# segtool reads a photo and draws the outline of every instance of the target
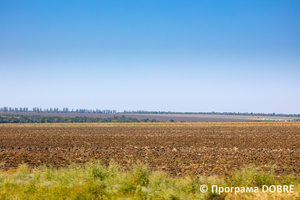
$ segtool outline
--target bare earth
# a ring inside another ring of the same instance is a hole
[[[111,159],[125,166],[137,161],[148,163],[152,169],[163,169],[173,175],[179,175],[184,173],[205,174],[226,174],[245,165],[254,165],[262,167],[268,170],[271,166],[278,174],[287,173],[300,174],[300,123],[168,123],[143,123],[135,124],[16,124],[0,124],[0,169],[5,170],[16,167],[23,162],[33,166],[39,166],[45,164],[58,167],[67,165],[71,162],[84,163],[91,159],[97,159],[108,165]]]

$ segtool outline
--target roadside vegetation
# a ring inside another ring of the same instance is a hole
[[[294,176],[276,176],[273,171],[265,171],[252,167],[246,167],[242,169],[225,176],[201,176],[186,175],[173,177],[162,171],[151,171],[148,166],[140,163],[134,164],[129,168],[125,168],[112,161],[108,166],[104,166],[98,161],[91,161],[83,165],[77,164],[72,164],[66,168],[58,168],[42,166],[30,169],[27,165],[22,165],[18,168],[0,173],[0,199],[208,199],[243,198],[247,199],[266,198],[276,195],[283,198],[288,197],[295,198],[299,197],[299,188],[300,180]],[[295,185],[295,192],[291,194],[258,193],[254,194],[246,193],[237,194],[227,193],[212,193],[211,190],[212,185],[217,185],[220,187],[260,187],[263,185]],[[202,184],[206,184],[208,187],[208,193],[201,193],[199,188]]]

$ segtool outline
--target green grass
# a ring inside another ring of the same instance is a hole
[[[256,187],[254,186],[260,187],[264,185],[269,185],[267,186],[274,185],[288,185],[292,184],[296,185],[300,184],[300,180],[293,176],[289,175],[281,176],[277,176],[274,171],[273,169],[272,169],[268,171],[259,170],[259,168],[250,167],[246,167],[242,169],[235,172],[231,176],[227,177],[227,181],[230,187],[231,186],[245,186]]]
[[[162,171],[151,171],[146,165],[140,164],[134,164],[129,171],[112,161],[109,166],[104,166],[97,161],[92,161],[82,165],[72,164],[67,168],[56,168],[43,166],[38,168],[29,169],[27,165],[22,165],[17,169],[8,171],[0,174],[0,199],[99,199],[223,199],[227,194],[218,195],[210,192],[212,185],[217,185],[221,187],[241,186],[246,187],[283,184],[281,185],[293,184],[298,186],[300,181],[292,176],[277,177],[273,171],[266,172],[253,167],[247,167],[237,171],[226,177],[207,176],[191,176],[187,175],[180,177],[172,177]],[[201,193],[198,188],[203,184],[208,185],[209,193]]]

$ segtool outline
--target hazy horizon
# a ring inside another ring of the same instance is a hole
[[[64,1],[8,1],[0,0],[0,107],[29,107],[54,108],[87,109],[134,110],[188,112],[240,112],[300,114],[300,77],[300,1],[295,0],[257,1],[154,1],[78,1],[74,2]]]
[[[14,113],[18,114],[19,112],[22,116],[22,113],[44,113],[55,114],[56,112],[61,113],[78,113],[85,114],[83,113],[91,114],[95,113],[96,114],[120,114],[124,113],[129,114],[154,115],[156,114],[160,115],[171,114],[181,114],[186,115],[187,113],[191,113],[187,115],[199,114],[203,115],[207,114],[211,115],[212,114],[220,115],[218,114],[239,114],[244,115],[242,114],[251,115],[258,115],[258,116],[262,114],[268,116],[272,116],[273,114],[278,115],[300,115],[299,113],[269,113],[241,112],[217,112],[213,111],[205,112],[198,111],[200,112],[192,112],[194,111],[187,112],[159,110],[126,110],[104,109],[96,108],[92,109],[78,108],[71,108],[67,107],[61,108],[56,108],[52,107],[48,108],[35,107],[31,108],[26,107],[12,107],[0,106],[0,113]],[[4,108],[9,109],[13,109],[11,110],[3,111]],[[26,111],[22,110],[25,108],[28,110]],[[38,111],[33,109],[39,109]],[[69,110],[64,110],[66,108]],[[147,114],[146,114],[147,112],[151,112]],[[18,109],[17,111],[14,109]],[[57,109],[57,111],[55,110],[53,109]]]

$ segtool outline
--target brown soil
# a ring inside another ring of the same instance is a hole
[[[71,162],[84,163],[91,159],[101,159],[106,165],[112,159],[121,164],[127,166],[137,161],[146,162],[152,169],[163,169],[173,175],[179,175],[184,173],[205,174],[226,174],[245,165],[255,165],[268,169],[272,166],[277,173],[291,173],[300,174],[300,123],[272,123],[268,124],[256,123],[231,124],[227,123],[189,123],[172,125],[131,125],[125,124],[88,126],[52,127],[39,126],[35,127],[14,127],[4,126],[0,127],[0,169],[5,170],[15,167],[22,163],[26,163],[32,166],[39,166],[45,164],[58,167],[67,165]]]

